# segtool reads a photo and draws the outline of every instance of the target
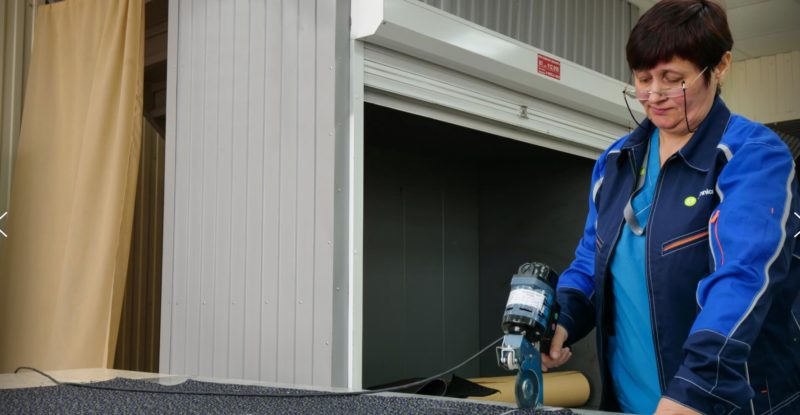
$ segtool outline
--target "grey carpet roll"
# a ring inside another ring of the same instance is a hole
[[[335,414],[480,414],[492,415],[509,414],[509,407],[476,403],[469,401],[424,399],[410,395],[406,397],[374,395],[290,398],[168,394],[158,392],[171,391],[244,394],[309,394],[306,390],[261,387],[257,386],[213,383],[190,380],[177,385],[167,386],[148,381],[119,378],[92,384],[104,387],[134,389],[138,392],[93,389],[66,385],[44,387],[0,390],[0,413],[5,414]],[[514,411],[513,414],[532,414],[563,415],[572,414],[570,410],[546,411],[529,409]]]

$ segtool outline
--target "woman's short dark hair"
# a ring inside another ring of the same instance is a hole
[[[629,66],[632,71],[650,69],[663,62],[668,62],[676,56],[691,62],[700,69],[709,68],[704,74],[706,85],[710,81],[711,71],[721,60],[725,53],[732,49],[733,41],[724,9],[716,2],[709,0],[662,0],[645,12],[634,27],[629,37],[626,47],[626,54]]]

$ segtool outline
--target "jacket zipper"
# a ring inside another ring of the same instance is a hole
[[[657,340],[658,334],[654,322],[654,311],[652,293],[652,288],[649,261],[650,258],[651,244],[650,232],[652,219],[655,214],[655,210],[663,178],[665,171],[671,160],[675,158],[675,153],[664,162],[659,171],[650,211],[647,221],[645,236],[646,247],[645,252],[645,274],[648,291],[648,302],[650,310],[650,316],[651,334],[653,343],[657,366],[659,384],[662,391],[666,391],[666,386],[663,377],[663,369],[659,351],[659,344]]]

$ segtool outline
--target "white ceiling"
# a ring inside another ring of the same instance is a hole
[[[794,51],[800,51],[800,0],[722,0],[728,11],[729,24],[734,38],[734,47],[733,54],[734,60],[742,60]],[[629,0],[643,11],[654,4],[656,0]]]

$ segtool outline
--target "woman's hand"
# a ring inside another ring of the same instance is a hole
[[[672,400],[665,398],[661,398],[655,412],[656,415],[701,415],[700,413],[695,411]]]
[[[572,355],[570,348],[563,346],[568,336],[566,329],[562,325],[558,325],[552,339],[549,353],[541,353],[542,367],[542,371],[546,372],[550,369],[560,366],[568,361]]]

